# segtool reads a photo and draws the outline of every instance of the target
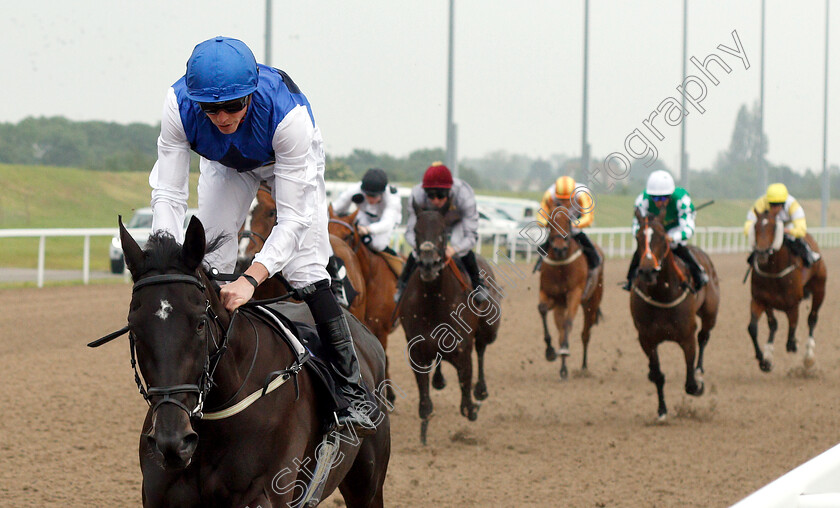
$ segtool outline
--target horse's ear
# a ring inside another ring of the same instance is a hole
[[[444,221],[447,227],[451,226],[461,220],[462,216],[460,211],[455,208],[447,210],[444,214]]]
[[[139,267],[144,257],[144,253],[137,243],[135,239],[129,234],[122,221],[122,217],[118,216],[118,222],[120,233],[120,238],[125,261],[127,267],[132,274],[134,273],[135,269]]]
[[[356,207],[356,210],[346,218],[346,221],[351,224],[355,223],[355,221],[360,209]]]
[[[662,207],[658,212],[655,217],[660,220],[660,221],[664,223],[665,216],[667,211],[667,207]]]
[[[186,267],[192,272],[197,269],[204,257],[206,245],[206,240],[204,227],[197,217],[193,216],[191,219],[186,232],[181,254]]]
[[[331,202],[328,206],[328,211],[329,217],[330,219],[334,219],[337,218],[333,208],[332,204]]]
[[[640,223],[644,220],[644,215],[640,207],[636,206],[634,209],[634,215],[638,222]]]

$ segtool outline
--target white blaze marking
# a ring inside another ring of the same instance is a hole
[[[161,306],[159,310],[155,314],[156,316],[165,321],[168,317],[172,309],[172,307],[167,300],[161,300]]]
[[[644,234],[646,238],[646,241],[649,246],[653,232],[651,228],[647,227],[644,231]],[[646,258],[648,259],[652,259],[652,253],[649,248],[648,250],[647,248]]]

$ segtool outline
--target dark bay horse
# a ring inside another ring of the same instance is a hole
[[[792,252],[784,238],[784,224],[775,217],[778,212],[767,211],[762,213],[755,211],[757,219],[750,234],[750,243],[753,249],[752,262],[750,321],[748,328],[760,369],[766,373],[772,370],[774,336],[778,325],[772,309],[780,310],[787,315],[789,326],[786,350],[793,353],[797,351],[796,329],[798,321],[800,302],[809,295],[812,299],[810,312],[808,316],[809,336],[805,346],[804,365],[808,369],[815,364],[815,350],[814,330],[817,322],[818,312],[824,300],[827,270],[824,260],[820,259],[810,267],[803,266],[802,260]],[[769,336],[764,351],[760,349],[757,338],[757,324],[763,312],[767,314]],[[806,240],[814,251],[819,252],[816,242],[810,235],[806,235]]]
[[[489,299],[478,305],[468,277],[461,272],[452,259],[446,260],[446,225],[444,217],[438,210],[416,210],[417,220],[415,224],[417,268],[408,280],[397,309],[407,340],[406,354],[410,365],[414,372],[419,391],[419,415],[421,419],[421,442],[425,445],[429,420],[434,412],[429,390],[429,373],[435,370],[435,388],[443,388],[445,381],[440,370],[442,360],[449,362],[457,371],[461,393],[460,412],[471,421],[477,420],[479,406],[472,399],[473,393],[478,402],[488,397],[484,368],[484,355],[487,346],[495,341],[501,322],[501,293],[495,285],[492,271],[486,260],[476,255],[479,267],[486,282]],[[472,378],[472,351],[474,347],[477,353],[478,377],[473,391]]]
[[[635,214],[640,226],[636,236],[636,251],[640,261],[630,297],[630,308],[640,344],[649,361],[649,380],[656,385],[658,398],[658,415],[660,422],[666,418],[667,412],[664,397],[665,376],[661,371],[657,349],[660,343],[667,341],[678,342],[684,354],[686,369],[685,391],[690,395],[699,396],[705,391],[701,374],[704,373],[703,356],[712,329],[716,322],[720,299],[719,281],[714,267],[708,256],[700,249],[694,246],[688,247],[703,266],[709,277],[709,282],[696,293],[691,292],[692,282],[686,279],[687,265],[673,253],[662,222],[664,210],[658,215],[643,215],[637,207]],[[696,315],[701,319],[701,328],[695,339]]]
[[[564,199],[559,202],[548,223],[550,249],[542,261],[540,279],[540,289],[538,310],[542,320],[546,345],[546,359],[553,362],[558,355],[552,345],[547,320],[547,313],[554,309],[554,321],[562,337],[560,344],[560,354],[562,362],[560,370],[561,379],[566,379],[568,375],[566,359],[569,354],[569,338],[578,306],[583,307],[584,321],[581,337],[583,347],[582,370],[587,370],[587,356],[592,326],[598,322],[600,314],[600,304],[603,294],[603,262],[596,268],[598,272],[589,294],[584,294],[589,268],[581,246],[571,235],[571,216],[562,210],[573,210],[570,199]],[[596,245],[599,255],[604,259],[602,250]]]
[[[128,330],[132,356],[147,386],[143,386],[135,368],[136,383],[150,405],[142,429],[139,452],[143,481],[143,505],[147,507],[272,507],[301,506],[301,494],[311,474],[322,443],[324,415],[316,398],[315,377],[269,323],[257,318],[257,311],[242,308],[231,314],[219,302],[218,291],[199,266],[205,253],[205,231],[199,220],[194,217],[188,226],[183,247],[167,234],[153,234],[143,252],[120,223],[121,241],[134,285],[126,329],[95,342],[103,343]],[[382,490],[390,453],[389,421],[384,410],[373,436],[339,441],[341,453],[334,458],[320,500],[338,488],[349,507],[383,506]],[[355,319],[349,318],[364,378],[369,387],[377,387],[384,379],[384,353],[374,337]],[[282,310],[292,319],[313,323],[307,307],[302,304],[287,304]],[[285,387],[276,385],[292,378]]]
[[[366,301],[365,314],[362,320],[379,340],[383,347],[387,351],[388,336],[396,327],[398,322],[394,320],[394,311],[396,306],[394,299],[397,287],[397,275],[389,266],[388,262],[383,256],[372,251],[363,244],[354,221],[358,210],[348,216],[340,217],[335,214],[330,206],[329,234],[342,239],[352,250],[357,258],[366,286]],[[395,396],[389,385],[388,399],[393,403]],[[386,375],[390,378],[389,374],[386,368]]]
[[[271,193],[271,189],[266,183],[262,182],[239,236],[240,240],[239,254],[237,264],[238,271],[244,271],[252,262],[256,253],[262,249],[276,222],[276,203]],[[358,294],[351,303],[349,311],[356,317],[364,322],[367,304],[367,296],[362,269],[351,247],[337,237],[330,235],[330,244],[336,257],[340,258],[344,263],[348,278]],[[286,288],[279,277],[275,276],[263,282],[256,290],[254,296],[255,300],[267,299],[286,294]]]

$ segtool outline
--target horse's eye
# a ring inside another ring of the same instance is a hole
[[[276,216],[276,210],[271,210],[268,215],[269,215],[269,218],[275,218]]]
[[[196,334],[202,334],[204,330],[206,325],[206,321],[202,319],[196,326]]]

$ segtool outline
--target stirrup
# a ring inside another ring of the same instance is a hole
[[[339,429],[343,429],[351,425],[355,430],[357,436],[362,437],[370,436],[376,433],[376,427],[374,423],[368,415],[356,409],[351,404],[351,406],[339,412],[334,413],[334,418]]]
[[[344,289],[343,284],[340,280],[333,280],[332,291],[336,298],[338,302],[342,307],[349,308],[350,304],[346,296],[346,293]]]

